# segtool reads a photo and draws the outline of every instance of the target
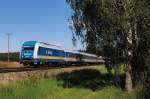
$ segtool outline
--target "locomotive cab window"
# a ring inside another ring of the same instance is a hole
[[[34,47],[30,46],[32,47],[23,47],[23,50],[34,50]]]

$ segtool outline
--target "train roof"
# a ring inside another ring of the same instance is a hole
[[[82,52],[81,52],[77,50],[75,50],[65,49],[65,52],[69,52],[73,53],[80,54],[88,56],[96,57],[98,56],[93,54]]]
[[[76,50],[65,49],[65,52],[67,52],[79,54],[80,53]]]
[[[38,42],[36,41],[27,41],[23,43],[23,46],[33,46]]]
[[[45,45],[49,45],[58,47],[62,47],[62,45],[60,44],[51,43],[39,42],[40,43],[44,44]]]
[[[42,42],[34,41],[27,41],[22,44],[25,46],[33,46],[37,43],[40,43],[45,45],[49,45],[53,46],[62,47],[62,45],[61,44],[49,43]]]
[[[83,52],[79,52],[80,54],[89,56],[96,57],[98,57],[96,55],[88,53]]]
[[[39,44],[38,45],[42,47],[53,48],[53,49],[64,50],[64,49],[60,44],[48,43],[42,42],[38,42]]]

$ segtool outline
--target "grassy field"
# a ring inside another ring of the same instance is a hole
[[[0,61],[0,68],[13,68],[22,67],[22,65],[17,62],[13,62],[7,63],[9,62]]]
[[[40,81],[33,78],[31,79],[33,80],[23,81],[25,82],[13,83],[9,85],[1,86],[0,87],[0,99],[137,99],[138,95],[140,95],[140,89],[134,89],[133,92],[129,93],[126,92],[121,89],[122,88],[119,84],[118,87],[115,87],[111,79],[108,79],[108,75],[106,73],[106,69],[104,68],[99,69],[101,70],[93,69],[87,69],[76,71],[72,71],[74,72],[60,74],[54,77],[50,78],[41,79]],[[123,76],[121,75],[121,77],[125,77]]]

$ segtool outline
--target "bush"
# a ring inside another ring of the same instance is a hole
[[[18,62],[20,58],[20,53],[18,52],[11,52],[10,55],[10,61],[14,62]],[[7,61],[8,59],[8,53],[0,53],[0,61]]]

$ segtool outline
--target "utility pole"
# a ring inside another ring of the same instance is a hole
[[[10,61],[10,49],[9,51],[10,47],[10,37],[11,33],[7,33],[6,36],[7,34],[8,42],[7,40],[8,44],[8,64]]]

